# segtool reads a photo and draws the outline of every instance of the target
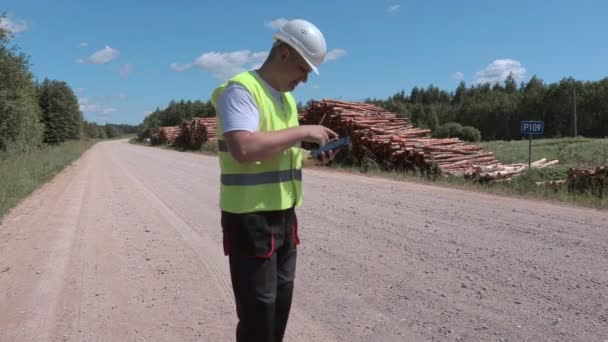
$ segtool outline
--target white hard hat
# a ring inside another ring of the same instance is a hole
[[[317,67],[322,63],[327,53],[326,43],[323,35],[317,27],[308,21],[300,19],[295,19],[289,21],[274,34],[273,38],[284,42],[296,50],[304,59],[315,73],[319,75]]]

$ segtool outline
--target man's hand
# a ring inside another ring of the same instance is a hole
[[[307,150],[303,150],[303,167],[314,166],[318,166],[327,164],[333,160],[341,148],[337,148],[339,149],[322,152],[318,158],[312,157],[311,152]]]
[[[340,150],[340,148],[339,148],[335,150],[325,151],[327,152],[322,152],[319,159],[317,159],[321,165],[324,165],[332,161]]]
[[[309,142],[316,143],[320,146],[326,145],[329,141],[335,139],[339,135],[332,130],[324,126],[320,125],[304,125],[299,127],[306,129],[306,136],[304,141]]]

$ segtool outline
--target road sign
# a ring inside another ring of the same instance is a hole
[[[532,139],[533,135],[539,135],[544,133],[544,121],[522,121],[520,130],[522,135],[529,135],[529,164],[528,171],[531,167],[532,143]]]
[[[522,135],[537,134],[543,134],[544,132],[544,122],[542,121],[522,121],[521,124],[521,130],[520,130]]]

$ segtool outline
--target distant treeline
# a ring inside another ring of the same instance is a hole
[[[471,126],[479,130],[483,140],[509,140],[520,139],[520,122],[524,120],[542,120],[545,124],[545,138],[556,138],[574,135],[574,114],[576,97],[576,135],[588,137],[608,137],[608,77],[598,81],[579,81],[567,77],[557,83],[547,84],[534,75],[527,83],[523,82],[518,86],[511,74],[503,83],[481,84],[468,87],[462,81],[454,92],[447,92],[431,85],[425,89],[414,87],[408,95],[403,91],[397,93],[385,100],[367,99],[366,102],[377,104],[389,110],[409,116],[415,126],[428,128],[442,135],[457,123],[463,126]]]
[[[42,83],[36,82],[29,68],[29,57],[16,46],[8,46],[12,37],[10,32],[0,28],[0,156],[7,152],[26,152],[47,144],[57,144],[70,140],[75,140],[83,138],[112,138],[124,133],[135,133],[136,127],[127,125],[117,125],[107,124],[102,126],[85,120],[80,110],[78,100],[70,86],[65,81],[45,79]]]
[[[139,141],[150,137],[153,133],[157,132],[160,127],[171,126],[179,126],[184,120],[189,120],[195,117],[211,117],[215,116],[215,110],[210,101],[206,102],[198,100],[194,101],[186,101],[182,100],[178,101],[172,100],[166,108],[162,110],[158,108],[153,112],[149,114],[139,126],[137,130],[137,134]]]
[[[518,85],[510,74],[503,83],[490,83],[467,86],[463,81],[452,93],[431,85],[426,88],[413,87],[408,95],[403,90],[385,99],[368,98],[364,102],[376,104],[388,110],[409,117],[414,126],[431,129],[433,137],[449,137],[456,136],[468,141],[489,140],[517,140],[522,138],[520,134],[520,122],[526,120],[540,120],[545,122],[544,138],[557,138],[575,135],[574,115],[576,98],[576,135],[588,137],[608,137],[608,77],[598,81],[579,81],[567,77],[556,83],[546,84],[535,75],[527,82],[522,82]],[[184,120],[188,120],[194,117],[208,117],[216,115],[214,109],[210,102],[196,101],[172,100],[166,109],[158,109],[146,117],[138,129],[138,138],[143,139],[149,137],[162,126],[177,126]],[[306,107],[298,103],[299,112]]]

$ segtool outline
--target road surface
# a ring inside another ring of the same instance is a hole
[[[312,169],[304,171],[304,204],[298,211],[300,240],[294,303],[285,341],[608,341],[608,212],[463,191]],[[216,157],[132,145],[123,140],[98,143],[72,165],[10,212],[0,225],[0,341],[233,341],[236,318],[226,256],[222,255],[218,202],[219,169]]]

